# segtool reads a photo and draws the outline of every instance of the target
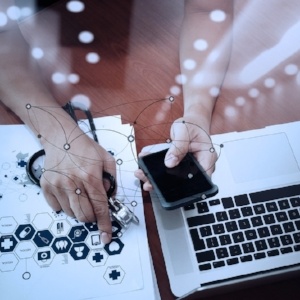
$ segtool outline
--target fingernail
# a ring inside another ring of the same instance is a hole
[[[176,155],[171,154],[169,155],[165,158],[165,165],[168,167],[173,167],[177,165],[178,163],[178,157],[174,156]]]
[[[110,243],[111,239],[111,234],[105,233],[107,232],[102,232],[100,236],[101,238],[102,243],[106,245],[106,244]]]

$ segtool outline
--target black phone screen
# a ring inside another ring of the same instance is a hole
[[[173,168],[167,168],[164,163],[165,156],[167,152],[167,149],[162,151],[150,154],[143,157],[139,158],[139,165],[153,186],[162,203],[163,207],[170,209],[180,207],[214,195],[218,192],[217,186],[212,183],[209,177],[191,153],[187,153],[179,165]]]

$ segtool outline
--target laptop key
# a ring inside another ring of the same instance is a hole
[[[251,216],[253,215],[253,211],[252,207],[242,207],[241,210],[242,214],[244,217]]]
[[[256,252],[255,251],[254,246],[252,242],[250,242],[242,244],[243,251],[245,254],[250,253]]]
[[[191,218],[187,218],[188,225],[189,227],[193,227],[201,225],[210,224],[215,223],[215,216],[212,214],[205,214],[205,215],[190,217]]]
[[[239,245],[234,245],[229,247],[229,251],[232,257],[233,256],[237,256],[242,254],[242,253],[241,249]]]
[[[281,200],[277,203],[279,204],[279,208],[282,210],[290,208],[290,205],[288,200],[286,199],[282,200]]]
[[[235,221],[228,221],[230,222],[226,222],[225,225],[228,232],[230,232],[238,230],[238,229],[237,225]]]
[[[267,241],[269,245],[270,248],[276,248],[280,247],[280,243],[278,237],[272,237],[274,238],[269,238]]]
[[[221,223],[219,224],[212,225],[213,229],[213,232],[216,234],[221,234],[225,233],[225,229],[223,224]]]
[[[205,237],[210,236],[212,235],[212,231],[210,226],[203,226],[205,227],[200,227],[199,231],[200,230],[201,237]]]
[[[261,216],[255,216],[257,217],[252,217],[251,220],[251,222],[254,228],[255,227],[262,226],[263,224],[263,222]]]
[[[205,251],[197,252],[196,255],[198,263],[200,263],[212,261],[216,260],[216,258],[213,250],[207,250],[209,251]]]
[[[240,213],[238,209],[233,209],[228,211],[230,219],[237,219],[241,217]]]
[[[227,265],[232,265],[240,263],[239,262],[238,258],[230,258],[228,259],[227,260]]]
[[[265,240],[257,240],[259,241],[255,241],[255,244],[257,251],[262,251],[267,249],[268,248],[267,244]]]
[[[270,257],[276,256],[280,254],[279,250],[275,249],[276,250],[271,250],[267,252],[267,255]]]
[[[258,228],[257,231],[260,238],[264,238],[270,236],[270,232],[268,227],[260,227],[262,228]]]
[[[219,238],[220,243],[222,246],[231,244],[232,242],[230,235],[226,234],[224,235],[220,235]]]
[[[260,253],[255,253],[254,255],[254,259],[258,260],[261,259],[265,258],[266,256],[267,255],[263,252],[258,252]]]
[[[280,251],[282,254],[285,254],[293,252],[293,248],[291,247],[284,247],[286,248],[281,248]]]
[[[255,230],[253,230],[249,229],[251,230],[247,230],[246,229],[245,234],[247,240],[252,240],[257,238],[257,235]]]
[[[293,223],[291,222],[285,222],[287,223],[283,223],[283,227],[286,234],[287,233],[295,231],[295,228]]]
[[[288,220],[288,217],[286,212],[284,211],[280,211],[282,212],[278,212],[274,215],[276,215],[276,218],[278,222],[283,222]]]
[[[273,235],[278,235],[283,233],[282,229],[280,225],[271,225],[270,228]]]
[[[204,250],[206,248],[205,245],[204,240],[199,238],[198,229],[191,229],[190,232],[194,248],[195,251]]]
[[[234,199],[237,207],[238,206],[245,206],[249,204],[250,203],[247,195],[245,194],[241,195],[239,195],[234,197]]]
[[[288,214],[291,220],[300,219],[300,215],[298,209],[292,209],[294,210],[290,210],[289,209]]]
[[[296,197],[294,198],[290,198],[290,200],[292,207],[300,207],[300,197]]]
[[[252,256],[251,255],[247,255],[245,256],[241,256],[240,258],[241,262],[249,262],[253,260]]]
[[[218,258],[218,259],[222,259],[227,257],[229,256],[227,248],[219,248],[217,249],[216,250],[216,254]]]
[[[217,220],[220,222],[228,220],[228,216],[226,211],[221,211],[223,212],[217,212],[216,215]]]
[[[208,264],[203,264],[199,265],[199,270],[202,271],[206,271],[211,269],[212,268],[210,263],[206,263]]]
[[[216,268],[222,267],[225,266],[225,262],[223,261],[216,261],[218,262],[213,262],[213,267]]]
[[[230,197],[225,197],[227,198],[223,198],[221,199],[224,207],[224,209],[226,209],[234,207],[234,203],[232,198]]]
[[[244,241],[245,240],[244,237],[243,232],[235,232],[237,233],[233,233],[232,236],[233,239],[235,243],[239,243]]]
[[[242,229],[246,229],[251,228],[251,227],[250,223],[248,219],[243,219],[238,221],[239,225],[239,228]]]
[[[269,202],[267,203],[266,204],[266,208],[268,212],[273,212],[278,211],[278,207],[276,203],[274,202]]]
[[[296,232],[298,233],[293,234],[293,236],[295,243],[299,243],[300,245],[300,232]]]
[[[199,215],[200,214],[209,212],[209,208],[207,202],[199,202],[196,204],[198,211]]]
[[[265,208],[263,204],[258,204],[260,205],[255,205],[254,208],[255,214],[261,214],[265,213]]]
[[[264,215],[263,217],[265,224],[269,225],[270,224],[274,224],[276,222],[275,219],[274,215],[272,214],[267,214],[269,215]]]
[[[284,236],[280,236],[280,238],[282,245],[286,246],[287,245],[293,244],[293,240],[291,235],[282,235]]]
[[[219,245],[218,241],[216,237],[210,237],[212,238],[207,238],[206,241],[207,247],[210,248],[215,248],[219,246]]]

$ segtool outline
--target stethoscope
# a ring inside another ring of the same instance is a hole
[[[116,181],[113,175],[103,170],[103,181],[108,181],[108,188],[106,192],[108,200],[108,204],[112,214],[113,219],[117,221],[121,225],[123,229],[127,229],[131,222],[139,225],[139,220],[131,210],[124,204],[117,199],[113,197],[116,189]],[[26,166],[26,170],[28,178],[36,185],[40,186],[40,179],[43,173],[42,168],[46,154],[44,149],[42,149],[33,154],[29,159]],[[63,108],[72,118],[78,125],[78,121],[74,110],[80,110],[84,112],[89,122],[90,130],[94,140],[98,143],[98,139],[96,133],[96,129],[91,112],[87,109],[74,106],[71,102],[68,102]]]

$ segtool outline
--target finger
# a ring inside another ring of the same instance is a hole
[[[172,144],[167,153],[165,157],[165,165],[170,168],[177,166],[189,150],[189,145],[190,143],[188,131],[186,125],[182,122],[174,122],[171,128],[171,132],[170,137],[171,135]]]
[[[208,151],[200,151],[195,154],[195,156],[197,160],[201,165],[208,175],[211,176],[215,169],[215,164],[217,160],[217,155],[214,151],[214,153],[212,153]]]
[[[112,236],[112,228],[111,221],[109,213],[109,208],[108,203],[107,196],[102,180],[98,180],[94,178],[91,178],[90,182],[85,184],[85,188],[92,207],[99,231],[100,231],[101,240],[104,244],[108,244],[111,240]]]
[[[82,188],[78,188],[72,193],[70,193],[69,197],[69,201],[70,207],[74,213],[77,220],[87,223],[88,222],[94,222],[97,220],[96,219],[92,205],[87,195],[84,191],[84,190],[83,186]]]

